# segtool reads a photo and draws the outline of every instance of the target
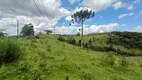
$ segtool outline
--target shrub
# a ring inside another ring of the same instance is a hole
[[[35,39],[31,40],[31,43],[37,43],[37,41],[38,40]]]
[[[76,45],[76,40],[74,38],[72,41],[73,46],[74,45]]]
[[[69,80],[69,78],[70,77],[66,76],[66,80]]]
[[[90,45],[92,44],[92,40],[90,39],[88,42],[89,46]]]
[[[36,35],[35,37],[36,39],[40,39],[39,35]]]
[[[0,32],[0,38],[3,38],[4,37],[4,33]]]
[[[58,40],[61,41],[65,41],[65,39],[60,35],[59,34]]]
[[[19,57],[21,51],[19,45],[18,45],[16,41],[15,43],[15,40],[10,39],[6,39],[4,40],[0,40],[0,64],[9,62],[13,61]]]
[[[84,47],[87,48],[88,48],[88,44],[86,42]]]
[[[78,43],[79,46],[81,46],[81,40],[79,40]]]
[[[123,68],[129,67],[128,66],[128,61],[126,57],[124,56],[123,56],[119,58],[119,66]]]
[[[32,39],[36,39],[35,38],[34,36],[25,36],[27,37],[23,37],[28,40]]]
[[[76,43],[75,39],[71,36],[67,37],[67,40],[66,41],[70,44],[76,45]]]
[[[49,53],[51,50],[51,45],[48,45],[47,50]]]
[[[137,60],[140,67],[142,67],[142,58],[140,57],[138,57]]]
[[[95,42],[95,37],[91,38],[93,39],[93,42]]]

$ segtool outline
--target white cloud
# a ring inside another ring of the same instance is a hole
[[[130,5],[127,6],[128,11],[129,10],[133,10],[134,9],[134,5],[141,2],[139,1],[141,0],[134,0],[134,2]]]
[[[132,3],[135,4],[140,2],[140,0],[136,0]]]
[[[70,21],[72,20],[71,16],[68,16],[64,19]]]
[[[76,33],[78,29],[78,27],[74,26],[68,26],[70,27],[63,26],[61,27],[56,27],[55,29],[55,33],[58,34],[76,34]]]
[[[135,14],[134,13],[131,13],[127,14],[122,14],[119,16],[118,17],[119,19],[123,18],[127,16],[131,16]]]
[[[139,13],[135,18],[141,17],[142,15],[142,11],[139,12]]]
[[[121,26],[117,23],[108,23],[110,24],[102,25],[93,25],[89,27],[86,25],[84,25],[84,34],[95,33],[99,33],[108,32],[112,30],[113,30],[113,28]],[[78,31],[78,29],[81,29],[81,25],[80,27],[73,26],[67,27],[64,26],[60,27],[56,27],[56,33],[59,34],[76,34]]]
[[[75,2],[79,2],[81,0],[69,0],[70,4],[74,4]]]
[[[121,14],[121,15],[117,17],[120,19],[128,15],[129,14]]]
[[[121,2],[123,1],[119,1],[114,4],[113,5],[114,9],[116,10],[120,8],[126,7],[127,5],[128,4]]]
[[[137,27],[130,31],[135,32],[142,32],[142,26],[139,26]]]
[[[99,33],[111,31],[112,29],[119,26],[119,24],[117,23],[110,23],[106,25],[102,25],[96,26],[98,25],[92,25],[89,29],[89,33]]]
[[[133,10],[135,8],[133,7],[135,6],[131,5],[126,8],[129,10]]]
[[[17,16],[16,18],[10,18],[11,17],[4,18],[3,17],[0,21],[1,26],[0,24],[0,29],[4,29],[4,32],[7,33],[9,34],[7,35],[15,35],[16,34],[17,24],[16,20],[17,21],[16,19],[17,18],[19,21],[19,23],[20,31],[22,27],[26,24],[32,23],[34,26],[34,30],[37,32],[43,31],[47,29],[52,29],[52,27],[51,26],[56,24],[58,22],[55,20],[49,20],[47,21],[49,22],[45,21],[45,19],[41,17],[42,18],[36,17],[34,17],[30,18],[32,17],[21,16]],[[50,21],[52,24],[49,24]]]
[[[130,16],[134,15],[134,13],[129,13],[128,16]]]
[[[95,11],[98,12],[102,10],[104,10],[111,6],[111,5],[117,1],[119,0],[83,0],[82,4],[85,6],[89,7]]]
[[[69,11],[61,6],[61,0],[42,0],[44,1],[39,0],[35,0],[35,1],[40,9],[42,13],[45,17],[42,17],[35,5],[33,1],[34,0],[23,0],[25,1],[19,0],[0,0],[0,13],[4,18],[0,20],[1,26],[1,28],[8,29],[6,30],[8,33],[11,34],[16,34],[15,28],[11,28],[11,25],[14,25],[15,27],[15,23],[11,21],[18,19],[20,23],[21,28],[24,25],[22,24],[28,23],[32,23],[35,27],[35,31],[42,31],[46,29],[53,28],[50,26],[54,26],[61,18],[70,14],[70,11]],[[8,22],[3,22],[6,21]],[[6,24],[8,25],[3,25]],[[8,30],[9,30],[11,31],[7,31]],[[54,8],[53,6],[54,4]]]

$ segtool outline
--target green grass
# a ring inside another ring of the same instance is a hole
[[[27,39],[19,39],[19,42],[23,53],[21,58],[16,61],[6,64],[1,65],[0,68],[0,80],[66,80],[67,78],[70,80],[141,80],[142,78],[142,67],[140,67],[141,59],[141,57],[125,57],[128,59],[129,63],[128,67],[124,68],[120,67],[118,62],[120,56],[113,55],[115,58],[115,63],[113,67],[111,67],[106,64],[107,65],[102,64],[102,59],[104,59],[103,56],[105,56],[109,54],[110,53],[115,53],[113,52],[100,52],[94,51],[87,49],[82,49],[79,47],[71,45],[67,43],[61,42],[55,39],[56,38],[52,35],[41,35],[39,39],[25,40]]]
[[[86,36],[83,37],[84,41],[84,43],[88,43],[88,42],[90,39],[93,40],[93,36],[94,37],[94,41],[92,41],[92,45],[93,46],[97,49],[98,47],[103,49],[105,47],[110,47],[110,46],[109,42],[108,44],[110,36],[109,34],[102,34],[96,35],[98,34],[94,35]],[[125,52],[129,54],[140,55],[142,55],[142,49],[136,48],[130,47],[132,48],[128,48],[124,46],[120,43],[119,44],[118,40],[114,39],[116,43],[117,41],[117,44],[115,44],[113,42],[113,47],[114,49],[118,49],[118,48],[123,52]],[[75,39],[78,44],[78,41],[82,39],[81,38],[80,36],[74,36]],[[119,36],[112,34],[111,33],[112,36],[117,37]]]

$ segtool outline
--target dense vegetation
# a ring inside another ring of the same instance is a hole
[[[20,47],[17,43],[16,40],[10,39],[2,39],[4,40],[0,40],[0,64],[1,64],[13,61],[19,58],[19,57],[21,53]]]
[[[122,45],[126,47],[131,49],[132,48],[137,48],[142,49],[142,33],[132,32],[112,32],[112,34],[114,34],[118,36],[119,37],[114,37],[115,41],[116,39],[117,41],[118,42]],[[116,41],[115,42],[112,41],[114,44]]]
[[[10,47],[10,52],[7,51],[7,53],[12,53],[17,52],[19,55],[19,46],[22,54],[21,53],[19,57],[12,61],[8,63],[6,63],[0,64],[0,80],[52,80],[141,80],[142,78],[142,57],[135,56],[129,57],[128,56],[116,55],[117,53],[113,51],[106,51],[100,52],[99,50],[97,51],[92,50],[88,48],[81,48],[77,45],[80,45],[80,37],[78,36],[71,37],[67,37],[55,35],[42,35],[44,34],[38,36],[27,38],[29,37],[24,38],[20,38],[19,40],[3,39],[0,40],[1,41],[5,41],[5,42],[0,44],[10,44],[13,46],[7,46],[8,48]],[[111,35],[105,34],[100,34],[98,35],[86,36],[85,35],[84,40],[86,44],[91,38],[91,45],[94,44],[97,46],[103,47],[106,46],[110,46],[110,44],[105,42],[108,42],[110,37],[109,36]],[[59,41],[58,40],[62,40],[64,41],[68,40],[68,43]],[[111,45],[114,47],[115,45],[116,44]],[[117,45],[121,47],[123,46],[121,45]],[[0,47],[1,50],[4,47]],[[10,59],[8,56],[6,59]],[[93,36],[94,38],[94,43],[93,40]],[[11,40],[8,43],[7,41]],[[58,37],[57,41],[56,37]],[[73,45],[76,44],[76,46]],[[15,46],[17,45],[18,47]]]
[[[142,54],[142,33],[130,32],[111,32],[113,33],[108,33],[92,34],[85,36],[84,37],[84,44],[83,42],[84,48],[86,48],[97,51],[108,51],[106,52],[111,51],[116,52],[118,54],[130,56],[141,56]],[[58,40],[67,42],[71,44],[80,46],[81,43],[80,36],[60,36],[58,39]]]

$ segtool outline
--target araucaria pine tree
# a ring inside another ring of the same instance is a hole
[[[91,18],[94,17],[95,13],[94,11],[86,9],[87,10],[82,10],[78,11],[72,15],[71,14],[72,22],[73,23],[79,23],[77,24],[81,23],[82,27],[81,32],[81,48],[83,48],[83,24],[85,20],[86,22],[86,20]]]

